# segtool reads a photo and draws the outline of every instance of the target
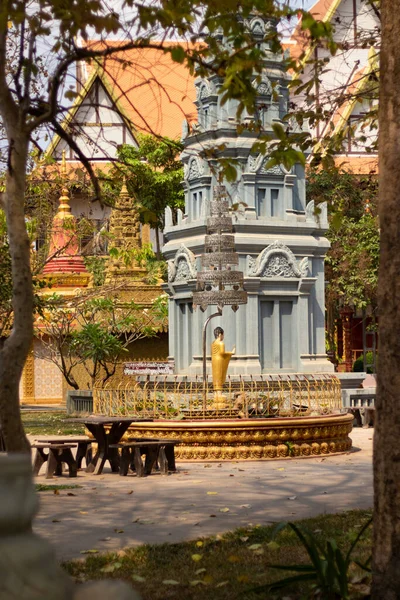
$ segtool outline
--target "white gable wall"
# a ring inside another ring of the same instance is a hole
[[[73,118],[70,126],[77,144],[88,159],[99,161],[108,162],[117,158],[117,147],[125,143],[137,146],[136,141],[117,109],[108,93],[98,79],[96,80],[87,96],[85,97]],[[59,161],[65,148],[67,160],[78,160],[74,152],[70,150],[66,142],[60,140],[53,155]]]
[[[303,94],[291,98],[297,106],[314,105],[314,94],[323,109],[329,111],[336,107],[336,99],[345,92],[350,82],[357,80],[357,72],[368,65],[369,48],[362,48],[360,41],[355,34],[362,32],[362,39],[377,30],[378,20],[370,7],[362,0],[356,0],[356,19],[354,19],[353,6],[353,0],[342,0],[331,22],[335,29],[334,39],[339,43],[347,42],[348,46],[345,50],[340,48],[335,56],[331,56],[330,52],[323,48],[318,48],[313,54],[312,59],[326,60],[325,65],[319,68],[318,77],[318,86],[313,88],[308,98]],[[302,77],[303,81],[309,81],[313,76],[316,67],[312,64],[305,66],[304,73]],[[324,124],[309,129],[314,137],[318,137],[324,129]]]

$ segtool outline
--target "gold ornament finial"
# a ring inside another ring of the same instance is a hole
[[[61,176],[64,181],[65,181],[67,177],[66,159],[66,155],[65,148],[62,152],[61,171]]]
[[[129,193],[127,189],[126,180],[126,176],[124,175],[123,179],[123,183],[121,188],[120,195],[125,195],[125,196],[129,195]]]
[[[66,154],[65,150],[62,151],[61,170],[61,177],[63,185],[61,195],[59,199],[59,205],[57,213],[57,216],[63,218],[72,216],[70,208],[69,199],[69,192],[66,184],[67,178],[66,158]]]

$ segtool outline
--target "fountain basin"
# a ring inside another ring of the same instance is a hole
[[[124,439],[135,437],[152,437],[182,440],[175,450],[176,458],[180,460],[218,461],[227,460],[267,460],[280,458],[325,455],[349,451],[353,445],[349,434],[352,429],[353,416],[348,414],[331,414],[320,416],[306,416],[242,419],[194,420],[156,420],[152,422],[136,423],[131,426]]]

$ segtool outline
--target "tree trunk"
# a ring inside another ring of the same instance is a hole
[[[379,344],[378,386],[374,440],[374,525],[372,598],[376,600],[394,600],[400,598],[400,442],[400,337],[398,329],[400,322],[400,93],[400,0],[382,0],[381,8],[382,20],[382,42],[380,68],[379,133],[379,169],[380,175],[379,212],[381,231],[381,242],[378,292]]]
[[[157,260],[161,260],[162,258],[161,250],[160,239],[159,229],[156,225],[155,229],[156,245],[156,254]]]
[[[0,421],[7,451],[12,452],[30,452],[30,446],[26,438],[21,419],[19,397],[19,385],[23,369],[33,338],[33,297],[32,278],[30,264],[30,244],[25,225],[24,203],[28,146],[28,138],[23,134],[16,132],[14,138],[9,139],[9,159],[6,177],[6,187],[4,195],[4,203],[12,268],[13,290],[12,300],[13,310],[13,324],[11,333],[4,343],[0,351]]]

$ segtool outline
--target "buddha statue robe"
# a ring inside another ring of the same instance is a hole
[[[233,353],[233,352],[225,352],[225,345],[223,341],[218,338],[211,345],[212,374],[214,392],[218,392],[222,391],[226,378],[229,362]]]

